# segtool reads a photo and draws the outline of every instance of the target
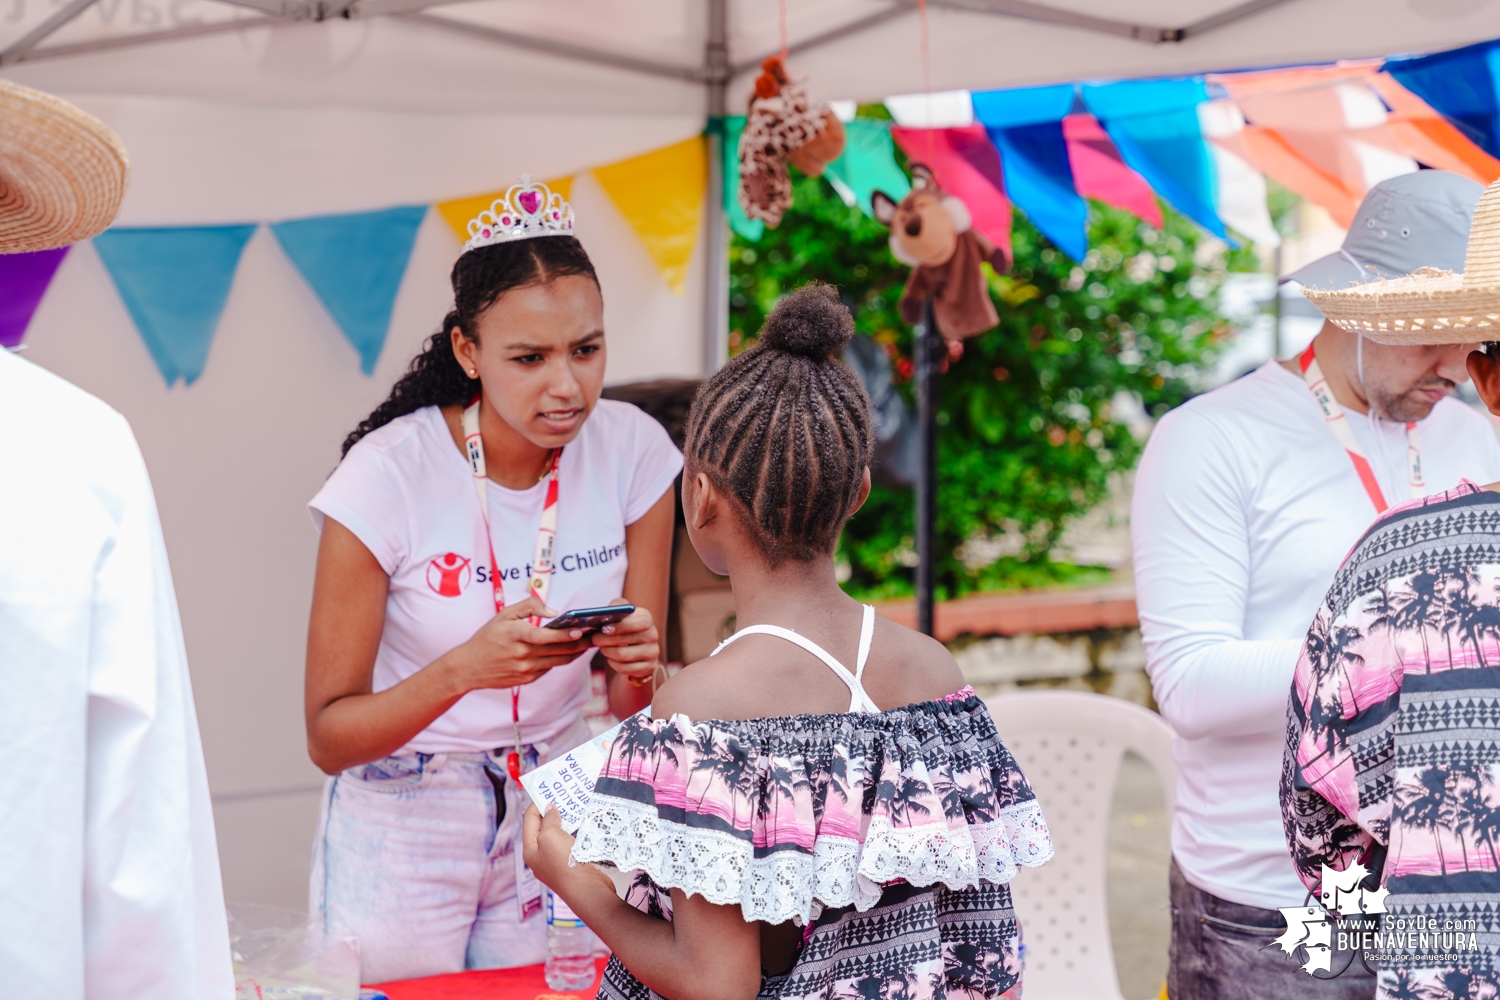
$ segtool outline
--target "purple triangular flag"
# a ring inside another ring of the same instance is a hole
[[[25,253],[0,254],[0,347],[13,348],[21,343],[31,319],[62,260],[70,247],[52,249]]]

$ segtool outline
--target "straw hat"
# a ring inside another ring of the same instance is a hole
[[[1383,344],[1406,345],[1473,343],[1500,340],[1500,180],[1485,190],[1475,210],[1462,273],[1426,266],[1406,276],[1360,284],[1337,290],[1303,289],[1303,294],[1335,325]]]
[[[0,79],[0,253],[19,253],[65,246],[96,235],[110,225],[118,211],[128,183],[129,160],[120,138],[102,122],[61,99]]]

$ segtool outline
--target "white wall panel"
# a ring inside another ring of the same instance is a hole
[[[153,479],[177,589],[209,770],[229,898],[302,907],[320,774],[306,756],[302,705],[303,654],[317,539],[304,506],[337,463],[341,438],[380,401],[451,305],[448,275],[459,244],[442,219],[431,212],[423,224],[397,301],[389,337],[373,378],[361,375],[356,354],[264,227],[246,248],[203,374],[196,384],[167,389],[91,245],[78,246],[64,262],[32,322],[24,355],[104,399],[131,420]],[[575,186],[581,236],[594,258],[605,290],[610,382],[696,373],[700,363],[701,294],[674,297],[603,190],[589,178]]]

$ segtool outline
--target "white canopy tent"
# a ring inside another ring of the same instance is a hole
[[[71,99],[115,127],[133,155],[132,185],[119,222],[128,226],[255,222],[431,202],[502,188],[521,172],[555,178],[700,134],[709,116],[742,109],[759,60],[781,47],[777,0],[189,0],[3,0],[0,4],[0,75]],[[302,507],[337,460],[340,437],[377,402],[449,305],[445,278],[458,244],[431,214],[418,237],[383,355],[372,379],[359,374],[346,343],[263,229],[247,248],[204,375],[193,387],[164,388],[95,254],[79,249],[65,263],[32,324],[26,355],[105,399],[132,420],[153,474],[179,592],[211,774],[229,899],[302,905],[319,778],[303,750],[300,670],[316,540]],[[888,94],[1187,73],[1436,50],[1500,35],[1500,0],[928,0],[930,79],[924,79],[917,4],[911,0],[785,0],[791,66],[821,98],[877,100]],[[600,266],[608,310],[611,382],[700,372],[719,363],[725,341],[725,235],[713,168],[703,231],[681,300],[665,288],[607,195],[585,177],[573,186],[582,237]]]

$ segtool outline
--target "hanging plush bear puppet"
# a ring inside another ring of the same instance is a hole
[[[882,191],[873,192],[872,205],[876,218],[891,228],[890,247],[896,259],[913,267],[898,305],[905,321],[915,324],[921,320],[924,302],[929,295],[933,298],[935,323],[940,334],[952,344],[997,326],[999,318],[990,297],[981,264],[987,260],[999,274],[1008,271],[1012,261],[988,239],[973,229],[970,213],[964,202],[939,188],[929,168],[921,164],[911,164],[912,190],[899,204]]]
[[[820,177],[826,166],[842,154],[846,140],[843,125],[825,105],[812,102],[805,84],[790,80],[779,55],[765,60],[750,103],[738,153],[740,161],[739,201],[748,218],[761,220],[774,229],[793,200],[787,167],[789,161],[809,176]]]

